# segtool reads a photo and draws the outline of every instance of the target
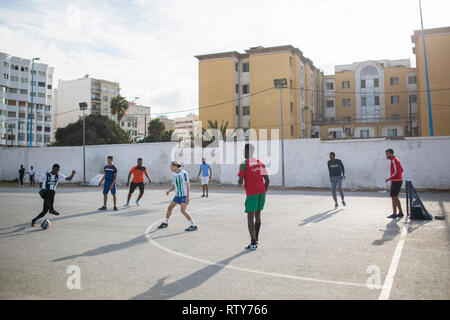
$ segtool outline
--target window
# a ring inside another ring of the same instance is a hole
[[[44,71],[40,71],[37,73],[41,76],[46,76],[46,72]]]
[[[366,83],[365,80],[361,80],[361,88],[365,88],[366,87]]]
[[[28,78],[22,78],[21,76],[20,81],[22,83],[26,83],[27,85],[28,81]]]
[[[294,126],[292,125],[290,126],[291,136],[294,136]]]
[[[326,90],[333,90],[334,88],[334,83],[332,82],[327,82],[326,85]]]
[[[368,138],[369,136],[369,130],[360,130],[360,138]]]
[[[38,82],[38,86],[41,87],[45,87],[45,82]]]
[[[235,109],[235,113],[238,117],[239,113],[239,106],[236,106]]]
[[[243,90],[243,94],[249,94],[249,85],[243,85],[242,88]]]
[[[348,81],[342,81],[342,88],[345,89],[350,88],[350,82]]]
[[[242,66],[242,72],[249,72],[249,63],[243,63]]]
[[[351,117],[343,117],[344,122],[350,122],[351,121]]]
[[[345,107],[350,106],[350,99],[343,99],[343,106]]]
[[[250,108],[249,106],[245,106],[244,108],[243,106],[243,115],[250,115]]]
[[[237,73],[238,69],[238,63],[235,63],[235,70]]]
[[[374,80],[374,87],[379,87],[379,79],[377,78],[375,79]]]
[[[47,89],[51,89],[50,90],[52,89],[52,85],[50,83],[48,86],[47,84]]]
[[[400,115],[398,114],[392,114],[391,116],[391,120],[396,121],[398,121],[400,119]]]
[[[42,131],[42,126],[37,126],[36,129],[36,131]]]
[[[410,95],[409,98],[409,102],[412,103],[417,103],[417,95]]]
[[[3,77],[4,79],[8,80],[9,79],[9,75],[5,73],[4,72]]]
[[[17,76],[11,76],[11,79],[9,80],[17,82],[19,81],[19,77]]]
[[[289,63],[291,67],[292,65],[292,58],[290,55],[289,59]]]
[[[388,129],[388,136],[395,136],[393,137],[397,136],[397,129]]]
[[[8,111],[8,117],[15,118],[16,116],[16,112]]]
[[[327,100],[326,102],[327,108],[334,108],[334,100]]]
[[[107,102],[108,101],[108,97],[107,96],[103,96],[103,101]]]
[[[391,86],[396,85],[398,85],[398,77],[391,77],[390,80],[390,84]]]
[[[366,98],[367,97],[363,96],[361,98],[361,104],[362,106],[366,106]]]
[[[377,107],[378,106],[380,105],[380,101],[379,96],[375,96],[374,99],[374,103]]]
[[[293,102],[290,102],[290,111],[291,113],[294,112]]]
[[[290,88],[294,87],[293,86],[293,82],[291,78],[290,80]]]
[[[27,95],[28,94],[28,90],[24,89],[20,89],[20,94],[26,94]]]
[[[36,95],[40,98],[45,98],[45,93],[39,93]]]
[[[30,85],[35,86],[36,86],[36,81],[30,81]]]
[[[46,143],[50,143],[50,136],[49,135],[45,135],[44,138],[44,142]]]
[[[415,75],[413,76],[408,76],[408,84],[416,84],[416,77]]]
[[[9,88],[8,91],[10,93],[17,93],[17,89],[15,88]]]
[[[19,132],[18,135],[18,140],[21,141],[25,141],[25,133],[21,132]]]
[[[391,96],[391,104],[399,104],[399,96]]]
[[[37,135],[36,138],[36,142],[42,142],[42,135]]]
[[[50,116],[46,116],[45,119],[46,122],[50,122],[51,121],[51,117]]]
[[[236,84],[235,93],[239,93],[239,86],[240,85]]]
[[[25,113],[19,113],[19,118],[23,118],[21,119],[25,118]]]

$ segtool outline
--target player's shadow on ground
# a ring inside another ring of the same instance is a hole
[[[301,224],[298,225],[301,227],[313,222],[316,223],[329,218],[334,215],[341,211],[343,211],[343,209],[335,210],[337,209],[334,209],[326,211],[325,212],[314,215],[303,220]]]
[[[252,251],[246,249],[234,255],[215,264],[207,266],[185,277],[173,282],[165,284],[165,282],[169,277],[169,275],[158,280],[155,285],[145,292],[131,299],[142,300],[162,300],[169,299],[176,296],[193,289],[201,285],[219,272],[233,260]]]
[[[112,244],[89,250],[81,254],[73,255],[68,256],[52,260],[52,262],[57,262],[74,259],[80,257],[88,257],[101,255],[106,254],[117,251],[122,250],[128,249],[136,246],[148,243],[146,237],[147,236],[157,231],[157,229],[147,234],[142,235],[127,241],[119,243]],[[180,232],[172,234],[159,236],[157,237],[152,237],[153,240],[174,236],[187,233],[185,230],[184,232]]]
[[[131,216],[135,216],[149,214],[156,212],[155,210],[138,210],[134,211],[129,211],[123,212],[119,211],[119,212],[114,215],[116,216],[126,216],[130,217]]]
[[[393,221],[391,221],[387,224],[385,229],[379,231],[384,231],[384,232],[381,239],[375,240],[372,243],[372,245],[376,245],[379,246],[384,245],[384,243],[394,240],[396,237],[400,232],[400,227],[398,224],[398,220],[394,219],[391,220]]]

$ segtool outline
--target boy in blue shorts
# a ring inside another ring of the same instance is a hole
[[[175,196],[171,202],[167,210],[166,217],[164,221],[158,228],[162,229],[168,227],[168,222],[173,209],[178,203],[181,207],[181,212],[186,218],[189,221],[190,225],[185,231],[197,231],[197,226],[190,215],[186,210],[188,204],[190,200],[189,196],[190,190],[190,185],[188,176],[186,171],[181,169],[181,163],[176,160],[172,162],[170,167],[171,171],[175,173],[173,180],[173,185],[166,193],[167,196],[171,191],[175,190]]]
[[[106,205],[109,191],[111,191],[113,198],[114,207],[113,210],[116,211],[118,210],[116,206],[117,200],[116,196],[116,192],[117,168],[113,164],[113,157],[108,155],[107,160],[108,164],[104,168],[104,175],[100,181],[99,186],[101,186],[102,182],[105,181],[103,189],[104,201],[104,205],[97,210],[105,210],[107,209]]]

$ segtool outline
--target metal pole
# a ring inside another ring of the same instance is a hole
[[[145,132],[144,130],[145,133],[144,134],[144,142],[145,142],[147,131],[147,125],[146,116],[145,114],[144,127]]]
[[[284,188],[285,184],[285,177],[284,158],[284,133],[283,114],[283,104],[282,91],[282,87],[280,87],[280,91],[281,107],[281,136],[282,162],[282,185]]]
[[[85,111],[83,108],[83,183],[86,184],[85,164]]]
[[[434,136],[433,124],[432,117],[431,102],[430,91],[429,78],[427,60],[426,48],[424,32],[423,24],[422,11],[421,4],[421,0],[419,0],[420,13],[422,32],[422,36],[424,55],[424,60],[426,77],[427,91],[428,108],[429,122],[430,132],[430,136]]]
[[[34,57],[32,60],[32,70],[31,91],[31,110],[30,123],[30,127],[29,144],[29,148],[32,148],[32,140],[33,122],[33,104],[34,86]]]

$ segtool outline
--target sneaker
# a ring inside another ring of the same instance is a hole
[[[126,202],[124,205],[124,207],[128,207],[129,206],[129,202]]]
[[[197,231],[197,226],[191,226],[193,225],[189,226],[186,230],[185,228],[185,231]]]
[[[205,197],[204,193],[201,197]]]
[[[32,220],[31,225],[31,227],[34,227],[35,226],[35,222],[36,221]]]
[[[59,216],[59,212],[58,212],[54,210],[52,211],[49,212],[49,213],[57,216],[58,214]]]
[[[346,205],[345,201],[342,201],[343,206],[347,206]]]
[[[335,203],[335,209],[338,208],[338,203]]]
[[[208,197],[208,194],[205,196]]]
[[[397,214],[393,214],[387,217],[388,218],[397,218]]]
[[[166,228],[168,227],[168,223],[163,223],[159,226],[158,227],[159,229]]]
[[[102,207],[97,210],[106,210],[107,209],[106,206],[102,206]]]
[[[257,249],[257,245],[256,240],[254,243],[252,240],[251,244],[250,244],[246,247],[244,248],[246,249],[255,250]]]
[[[137,199],[136,204],[138,206],[140,206],[139,201]]]
[[[404,216],[404,214],[403,213],[399,213],[397,216],[397,218],[403,218]]]
[[[118,211],[118,209],[115,205],[113,208],[113,211]]]

